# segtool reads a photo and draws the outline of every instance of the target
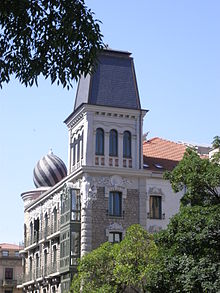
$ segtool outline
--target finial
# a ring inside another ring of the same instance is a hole
[[[53,153],[52,148],[50,148],[49,153],[49,155],[52,155]]]

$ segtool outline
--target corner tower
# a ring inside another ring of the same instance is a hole
[[[96,248],[102,243],[108,241],[117,242],[122,239],[127,227],[135,223],[139,223],[146,227],[146,183],[143,175],[142,134],[143,118],[147,111],[141,108],[133,60],[130,52],[116,51],[108,49],[101,52],[96,66],[91,74],[80,78],[76,95],[73,113],[65,121],[69,131],[69,149],[68,178],[73,181],[74,186],[80,188],[81,212],[81,255]]]
[[[142,145],[142,122],[146,111],[141,108],[134,67],[133,59],[129,52],[111,50],[107,49],[100,53],[97,64],[92,74],[85,77],[81,77],[78,86],[73,113],[65,120],[69,130],[69,174],[81,166],[94,166],[104,168],[118,168],[141,169],[143,164]]]

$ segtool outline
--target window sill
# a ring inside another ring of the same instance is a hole
[[[108,213],[108,210],[106,210],[106,216],[109,218],[123,219],[124,219],[125,212],[123,211],[121,215],[113,215]]]

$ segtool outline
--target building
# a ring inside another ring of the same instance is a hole
[[[18,293],[23,291],[21,289],[17,289],[17,285],[19,279],[20,281],[22,274],[22,259],[20,255],[19,256],[19,251],[21,247],[17,245],[5,243],[1,243],[0,246],[0,293]]]
[[[72,277],[76,270],[77,259],[106,241],[117,242],[123,238],[126,230],[130,225],[138,223],[151,232],[158,231],[166,227],[170,218],[178,211],[181,194],[174,194],[169,183],[163,179],[163,172],[174,168],[182,157],[186,148],[183,143],[176,143],[157,138],[143,142],[143,120],[148,111],[141,108],[133,61],[130,52],[114,51],[109,49],[102,52],[99,57],[99,62],[94,74],[80,78],[73,111],[65,121],[69,134],[69,152],[67,169],[62,161],[51,152],[38,162],[34,170],[34,181],[36,189],[21,194],[24,204],[24,248],[21,252],[23,256],[24,266],[24,278],[20,286],[25,292],[64,292],[68,290]]]

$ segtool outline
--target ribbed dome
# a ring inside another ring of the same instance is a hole
[[[33,180],[36,187],[53,186],[61,180],[67,175],[67,169],[63,161],[52,153],[51,151],[49,154],[40,159],[34,169],[33,174]]]

